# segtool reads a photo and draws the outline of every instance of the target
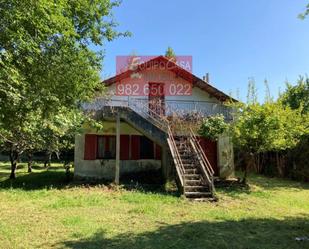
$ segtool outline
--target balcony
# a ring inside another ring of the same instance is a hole
[[[227,106],[213,102],[201,101],[165,100],[155,104],[157,107],[159,103],[160,114],[166,116],[180,115],[181,116],[196,114],[202,117],[212,116],[220,114],[224,115],[224,116],[227,121],[231,120],[231,108]],[[115,107],[128,107],[141,115],[147,113],[150,109],[153,109],[154,104],[147,99],[137,98],[129,98],[124,99],[115,99],[97,98],[94,102],[90,103],[84,103],[82,107],[86,110],[99,110],[106,106]]]

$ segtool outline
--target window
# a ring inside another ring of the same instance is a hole
[[[140,158],[143,159],[154,159],[154,145],[152,141],[146,137],[144,136],[140,136]]]
[[[144,136],[136,135],[120,135],[120,160],[128,160],[151,159],[155,159],[160,160],[161,156],[161,150],[160,146],[154,144],[154,142]],[[116,135],[103,135],[87,134],[85,137],[85,160],[106,159],[116,159]]]
[[[116,137],[114,136],[109,136],[105,135],[107,136],[97,136],[97,158],[100,159],[115,159],[116,155]]]

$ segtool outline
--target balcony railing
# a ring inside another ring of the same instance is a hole
[[[224,115],[226,120],[231,120],[231,108],[221,104],[213,102],[201,101],[194,101],[172,100],[165,100],[161,102],[155,102],[156,107],[155,108],[159,108],[162,116],[162,112],[165,116],[180,115],[184,115],[197,114],[205,117],[220,114]],[[106,106],[119,107],[128,107],[137,112],[137,113],[141,113],[146,111],[150,108],[154,108],[154,103],[149,101],[148,99],[135,98],[119,99],[113,99],[97,98],[94,102],[90,103],[84,103],[83,106],[84,109],[99,110]]]

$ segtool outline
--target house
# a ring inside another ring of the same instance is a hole
[[[231,97],[210,85],[207,78],[201,79],[182,67],[178,63],[163,56],[158,56],[141,63],[137,63],[134,68],[130,67],[121,70],[117,75],[102,82],[106,87],[108,96],[99,97],[91,103],[84,104],[84,109],[93,112],[94,118],[103,122],[103,129],[99,131],[85,126],[84,133],[76,136],[75,147],[75,177],[106,179],[119,181],[119,175],[149,171],[161,171],[164,179],[176,177],[180,187],[187,197],[200,198],[211,195],[213,191],[213,182],[215,178],[226,178],[234,175],[233,150],[229,136],[223,135],[216,142],[197,136],[196,130],[182,124],[186,124],[188,118],[195,115],[195,119],[191,124],[197,123],[204,117],[219,114],[223,114],[228,122],[230,118],[231,110],[223,104]],[[174,121],[180,116],[181,123]],[[186,127],[180,131],[175,131],[181,127]]]

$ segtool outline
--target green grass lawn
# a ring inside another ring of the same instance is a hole
[[[103,185],[93,186],[83,186],[75,184],[66,184],[64,171],[60,165],[55,165],[47,171],[40,165],[34,166],[34,173],[26,173],[26,168],[19,167],[16,181],[7,180],[9,173],[9,164],[1,163],[0,168],[0,248],[121,248],[133,249],[138,248],[181,248],[185,249],[212,248],[259,248],[263,249],[274,248],[309,248],[309,241],[295,241],[296,237],[309,237],[309,185],[285,180],[252,175],[249,179],[250,188],[241,188],[237,187],[218,189],[219,202],[207,203],[192,203],[172,193],[167,193],[157,190],[149,191],[139,188],[128,190],[124,188],[114,189]]]

